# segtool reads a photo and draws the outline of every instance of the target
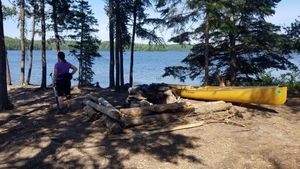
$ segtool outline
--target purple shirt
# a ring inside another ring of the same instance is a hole
[[[57,69],[58,75],[57,73],[57,77],[63,74],[69,73],[70,67],[71,69],[71,64],[67,62],[59,62],[55,64],[55,69]]]

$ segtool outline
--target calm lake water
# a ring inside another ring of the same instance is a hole
[[[201,79],[197,79],[193,81],[189,80],[183,83],[178,80],[171,77],[162,77],[164,72],[164,68],[168,66],[180,65],[182,59],[188,55],[189,51],[176,51],[156,52],[151,51],[151,52],[135,52],[134,75],[134,83],[137,84],[164,83],[180,84],[197,85],[201,85]],[[103,57],[96,58],[93,67],[95,73],[94,78],[94,82],[99,82],[101,87],[107,87],[109,83],[109,51],[101,51],[100,53]],[[12,82],[14,84],[20,84],[20,69],[21,51],[8,51],[8,58],[10,66]],[[33,65],[33,69],[31,79],[32,84],[41,84],[41,51],[34,51]],[[51,79],[49,75],[53,70],[54,64],[57,62],[56,51],[47,51],[47,84],[51,84]],[[125,83],[129,83],[129,74],[130,52],[125,52],[124,61]],[[69,56],[69,51],[65,51],[67,61],[77,66],[78,66],[78,62],[73,56]],[[291,61],[300,67],[300,55],[296,53]],[[29,59],[29,51],[26,55],[26,72],[25,77],[27,78],[28,65]],[[71,85],[75,85],[78,83],[74,80]],[[72,77],[78,77],[78,73]]]

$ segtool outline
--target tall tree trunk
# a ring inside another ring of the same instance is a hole
[[[231,32],[229,35],[229,39],[230,47],[229,45],[230,62],[229,60],[230,66],[229,70],[230,78],[230,85],[235,85],[236,81],[237,69],[237,62],[236,58],[235,43],[235,38],[233,34]]]
[[[120,55],[119,50],[119,37],[118,33],[119,35],[118,31],[120,31],[116,29],[116,34],[115,49],[115,54],[116,68],[115,66],[116,70],[116,90],[119,90],[120,88],[120,73],[119,69],[120,71],[119,65],[120,67],[120,61],[119,63],[120,58],[119,53]],[[116,25],[118,25],[117,23]]]
[[[58,53],[61,49],[60,46],[61,40],[60,42],[60,37],[58,31],[57,15],[57,0],[52,0],[52,5],[51,3],[53,12],[52,14],[53,26],[53,28],[55,37],[56,49]]]
[[[116,38],[115,53],[116,69],[116,90],[119,91],[120,89],[120,31],[119,14],[119,3],[121,2],[117,1],[116,12],[116,22],[114,23],[116,23],[115,27],[116,25],[115,31],[116,29]]]
[[[22,54],[21,57],[21,66],[20,81],[21,85],[25,85],[25,8],[25,0],[19,0],[19,8],[20,12],[19,16],[20,24],[20,42]]]
[[[123,56],[123,37],[122,37],[123,35],[121,31],[120,40],[120,46],[119,44],[120,50],[119,48],[120,56],[120,79],[121,87],[124,87],[124,71]]]
[[[8,98],[7,88],[6,73],[6,51],[4,38],[3,21],[2,5],[2,1],[0,0],[0,112],[4,110],[12,108],[12,106]]]
[[[33,8],[32,23],[32,34],[30,48],[30,54],[29,63],[28,74],[26,83],[29,85],[30,83],[32,69],[33,57],[34,42],[35,36],[35,32],[36,18],[35,18],[37,10],[36,12],[36,5],[34,1],[32,2],[34,2],[33,6],[34,10]]]
[[[7,84],[9,85],[12,85],[11,78],[10,70],[8,58],[7,53],[6,51],[6,72],[7,78],[6,76],[7,80]]]
[[[45,17],[45,13],[44,8],[45,10],[45,4],[44,0],[40,0],[40,7],[41,23],[42,39],[41,44],[42,42],[42,79],[41,88],[46,88],[47,83],[46,80],[47,80],[46,76],[47,72],[46,57],[46,30]]]
[[[134,58],[134,49],[135,39],[136,27],[137,13],[136,8],[136,4],[134,4],[133,19],[133,25],[132,34],[131,49],[130,64],[130,70],[129,81],[131,87],[133,84],[133,74]]]
[[[114,15],[113,6],[113,0],[109,0],[109,31],[110,47],[110,60],[109,77],[109,87],[112,88],[115,86],[114,73],[114,67],[115,63],[114,56],[114,30],[113,13]]]
[[[208,17],[208,13],[206,10],[205,23],[205,34],[204,32],[205,36],[205,73],[204,82],[204,86],[207,86],[208,85],[209,77],[209,24]]]

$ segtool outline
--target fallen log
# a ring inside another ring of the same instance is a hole
[[[90,94],[87,94],[86,97],[86,99],[88,99],[95,102],[98,102],[98,98]]]
[[[140,95],[128,95],[127,99],[128,97],[128,100],[144,100],[148,99]]]
[[[98,103],[106,107],[113,108],[115,109],[114,106],[111,105],[108,101],[101,97],[99,98],[98,99]]]
[[[164,114],[159,114],[146,116],[134,117],[123,117],[122,116],[121,121],[124,127],[128,127],[140,125],[148,123],[157,122],[167,122],[169,121],[178,119],[178,116],[173,114],[172,114],[162,113]]]
[[[98,111],[99,111],[104,114],[113,119],[117,121],[119,121],[120,117],[118,110],[117,112],[115,108],[106,107],[95,103],[89,100],[84,100],[83,102],[84,104],[93,108]]]
[[[98,112],[96,112],[93,108],[89,106],[86,106],[83,108],[85,112],[86,112],[88,117],[89,117],[89,120],[95,120],[97,118]]]
[[[183,102],[179,103],[165,104],[156,105],[153,105],[144,107],[128,108],[120,109],[120,111],[123,117],[132,117],[143,116],[158,113],[168,113],[185,112],[194,111],[194,107],[187,103]]]
[[[223,101],[215,101],[211,102],[201,102],[199,103],[195,102],[191,102],[191,103],[195,108],[195,113],[199,114],[203,114],[208,113],[222,111],[229,110],[232,106],[232,104],[231,103],[227,103]]]
[[[186,129],[198,127],[203,125],[204,123],[204,121],[199,121],[199,122],[188,124],[181,125],[170,127],[165,128],[156,130],[149,131],[135,132],[131,132],[131,133],[119,136],[110,136],[109,139],[114,140],[126,139],[130,139],[138,137],[143,137],[159,133],[167,132],[171,132],[173,131]]]
[[[119,123],[114,121],[107,116],[105,115],[103,115],[100,120],[103,121],[107,129],[108,133],[117,134],[122,132],[122,128],[120,124]]]

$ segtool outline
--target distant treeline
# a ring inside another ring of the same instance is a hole
[[[137,44],[135,44],[135,51],[179,51],[190,50],[192,46],[190,45],[185,45],[173,44],[163,45],[165,46],[159,45]],[[17,38],[5,37],[5,42],[7,50],[21,50],[20,43],[20,39]],[[56,50],[55,43],[53,40],[48,40],[47,43],[46,48],[47,46],[47,50]],[[109,42],[107,41],[103,41],[105,42],[101,42],[99,49],[103,51],[109,50]],[[69,41],[64,41],[61,46],[62,50],[70,50],[69,44],[70,45],[74,43],[75,42]],[[34,45],[34,50],[41,50],[41,41],[39,40],[35,40]],[[26,49],[29,49],[30,45],[30,41],[28,39],[26,42]],[[129,48],[126,49],[129,50]]]

